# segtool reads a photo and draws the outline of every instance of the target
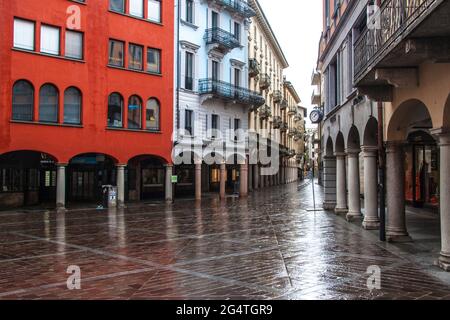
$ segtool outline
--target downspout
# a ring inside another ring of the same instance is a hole
[[[180,127],[180,89],[181,85],[180,72],[181,65],[180,50],[180,30],[181,8],[181,0],[177,0],[177,7],[178,5],[177,12],[177,43],[176,47],[177,53],[177,72],[176,70],[177,78],[176,100],[176,115],[177,119],[176,120],[177,138],[175,143],[177,144],[178,142],[178,134]]]

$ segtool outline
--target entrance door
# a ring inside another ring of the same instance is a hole
[[[78,201],[92,201],[96,200],[97,196],[96,187],[96,174],[95,170],[84,169],[74,169],[70,175],[70,196],[71,200]]]
[[[40,171],[40,181],[39,196],[40,202],[52,202],[56,201],[56,182],[57,180],[55,167],[51,166],[43,166]]]
[[[164,168],[143,168],[141,172],[141,191],[142,189],[141,199],[145,200],[159,198],[164,198],[164,190],[165,172]]]

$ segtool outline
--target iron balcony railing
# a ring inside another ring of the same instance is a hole
[[[266,74],[262,74],[260,78],[260,88],[264,90],[269,88],[271,85],[271,80],[270,76]]]
[[[291,115],[295,115],[297,112],[297,108],[293,106],[290,106],[288,110],[288,114]]]
[[[280,126],[280,131],[283,132],[287,132],[288,128],[288,123],[286,122],[282,122]]]
[[[382,4],[378,18],[379,25],[372,25],[371,28],[366,28],[358,39],[355,44],[355,50],[354,67],[355,73],[354,77],[355,83],[358,83],[370,69],[374,62],[379,59],[380,55],[387,52],[389,47],[415,22],[422,17],[429,7],[439,0],[385,0]]]
[[[268,105],[264,105],[260,110],[259,113],[260,119],[265,120],[271,117],[272,115],[271,109]]]
[[[280,104],[280,108],[281,110],[285,110],[288,106],[288,102],[287,99],[282,99],[281,103]]]
[[[282,92],[279,90],[275,90],[273,93],[273,99],[274,103],[279,103],[283,99]]]
[[[206,44],[217,44],[222,47],[229,50],[240,47],[241,45],[239,39],[237,39],[235,35],[229,32],[224,30],[217,27],[213,28],[207,29],[204,37]]]
[[[273,128],[276,129],[280,129],[281,126],[283,121],[282,120],[281,116],[275,116],[273,119]]]
[[[235,101],[245,105],[258,107],[265,104],[265,99],[258,93],[223,81],[212,79],[200,79],[199,82],[199,92],[201,95],[210,94],[216,97],[224,100]]]
[[[250,18],[256,15],[256,13],[250,6],[246,1],[240,0],[210,0],[208,1],[213,2],[218,4],[222,6],[226,9],[235,13],[237,13],[247,18]]]
[[[261,70],[260,63],[255,58],[251,58],[250,60],[249,58],[249,76],[251,77],[255,77],[259,75]]]

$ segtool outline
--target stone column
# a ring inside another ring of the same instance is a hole
[[[402,242],[411,240],[408,234],[406,226],[405,207],[405,183],[404,154],[402,144],[398,142],[387,142],[386,175],[387,225],[386,230],[387,240],[391,242],[398,241]]]
[[[199,201],[202,199],[202,164],[201,162],[197,162],[196,164],[195,162],[195,198],[198,202]]]
[[[116,166],[117,170],[117,206],[122,209],[125,205],[125,169],[126,165],[121,164]]]
[[[66,170],[67,164],[57,164],[57,174],[56,195],[56,207],[57,211],[62,211],[62,212],[66,210],[65,206],[66,202]]]
[[[260,165],[257,164],[253,165],[253,167],[254,172],[253,174],[254,184],[254,188],[255,190],[259,189],[259,166]]]
[[[226,163],[221,163],[220,168],[220,197],[221,199],[225,199],[226,197],[226,188],[227,172]]]
[[[247,197],[248,195],[248,164],[246,163],[240,165],[240,196],[243,197]]]
[[[439,266],[446,271],[450,271],[450,169],[448,165],[450,162],[450,133],[440,135],[440,208],[441,230],[441,251],[439,259]]]
[[[380,223],[378,212],[378,189],[377,166],[377,150],[378,150],[376,146],[363,146],[362,149],[364,156],[364,202],[365,212],[363,224],[364,229],[369,230],[375,230],[379,229]]]
[[[326,210],[334,210],[336,206],[336,158],[333,156],[324,156],[323,161],[323,177],[324,193],[324,197],[323,208]]]
[[[348,212],[347,206],[346,193],[346,174],[345,153],[336,153],[336,204],[335,213],[339,214]]]
[[[360,150],[347,149],[348,168],[348,172],[347,176],[348,182],[348,212],[346,217],[349,222],[354,219],[358,219],[362,217],[361,209],[360,196],[360,182],[359,159],[359,154]]]
[[[169,164],[165,166],[166,170],[165,181],[165,198],[166,202],[170,203],[173,202],[173,188],[172,181],[173,169],[173,165],[171,164]]]

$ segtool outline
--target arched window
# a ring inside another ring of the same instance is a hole
[[[32,121],[33,119],[34,92],[34,89],[30,82],[24,80],[20,80],[15,83],[13,87],[12,120],[27,121]]]
[[[128,111],[128,128],[131,129],[141,129],[142,125],[141,116],[142,105],[142,101],[138,96],[134,95],[129,98]]]
[[[55,123],[58,122],[58,104],[59,98],[58,89],[54,85],[50,84],[46,84],[41,87],[40,91],[39,112],[39,121],[44,122],[51,122]]]
[[[64,97],[64,123],[69,124],[81,124],[81,106],[82,102],[81,93],[76,87],[71,87],[65,90]]]
[[[109,96],[108,105],[107,125],[110,127],[123,127],[123,99],[121,95],[117,93],[113,93]]]
[[[160,105],[157,99],[152,98],[147,101],[146,112],[146,129],[149,130],[156,131],[160,131]]]

